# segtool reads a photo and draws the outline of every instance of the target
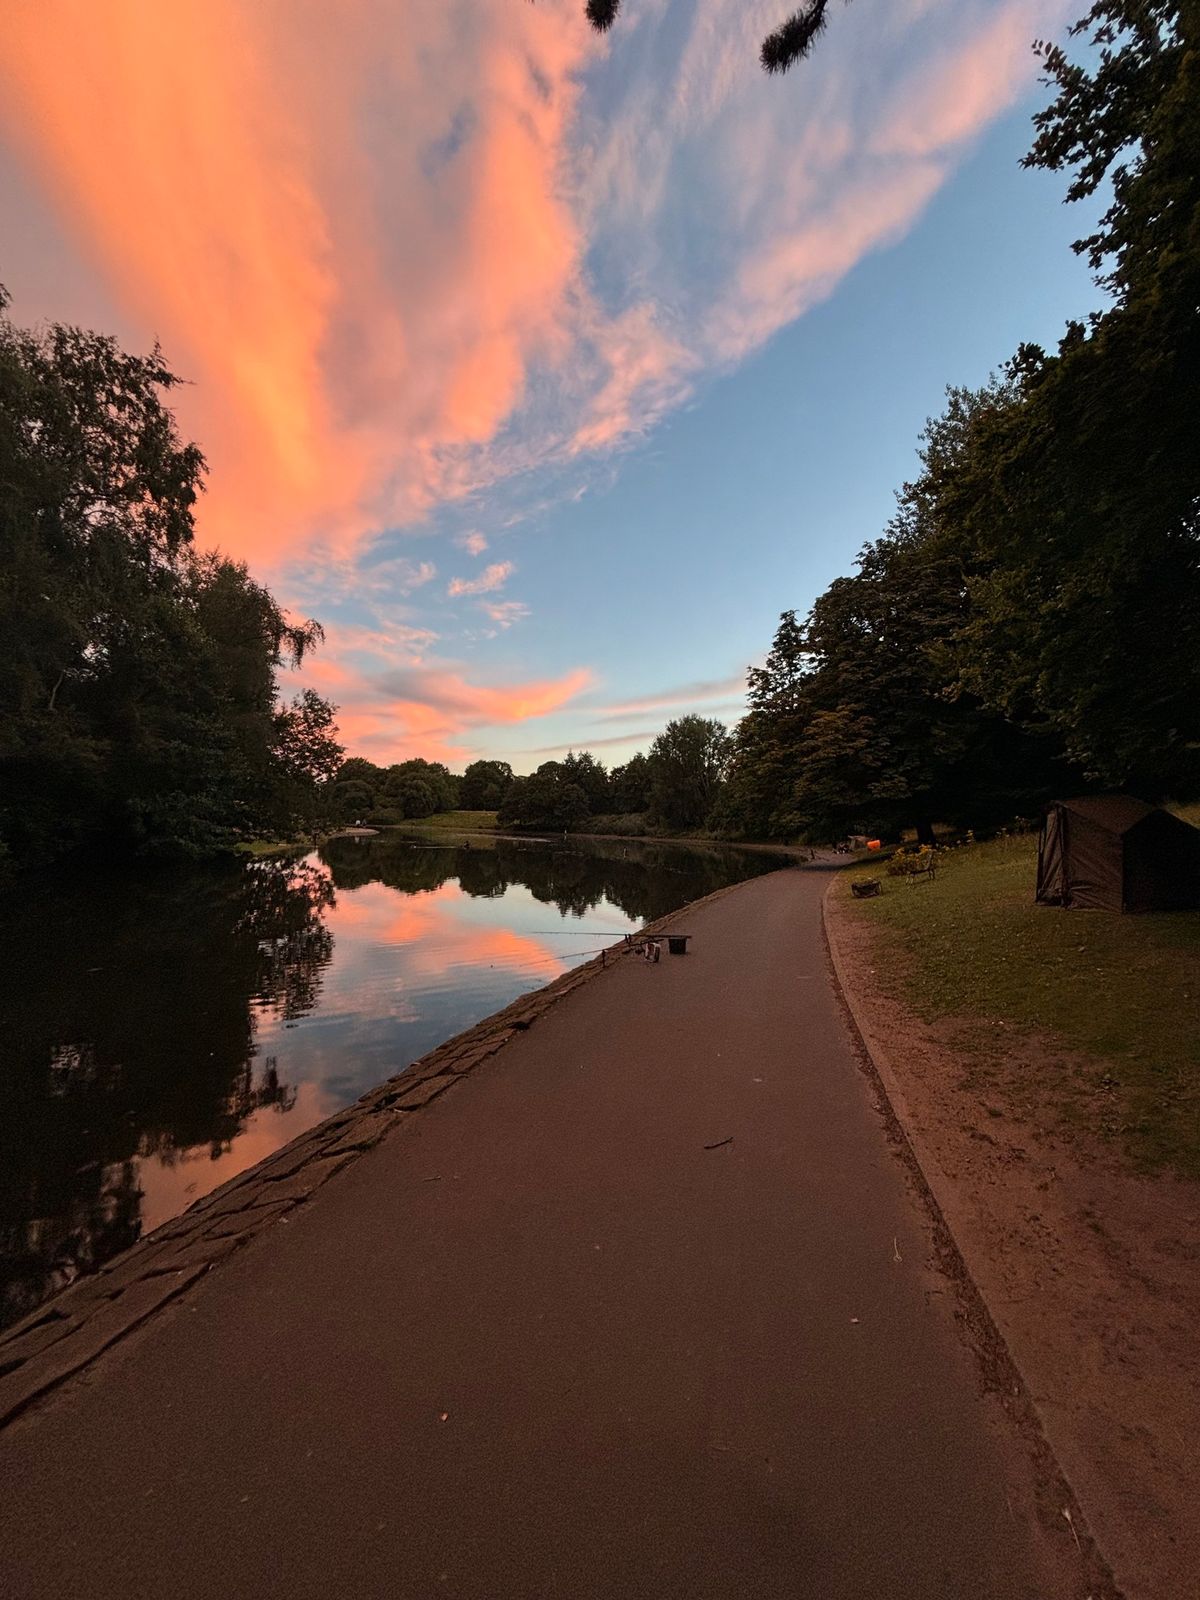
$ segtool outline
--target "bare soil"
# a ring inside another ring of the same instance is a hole
[[[875,931],[834,893],[824,901],[831,948],[856,1021],[959,1248],[1037,1408],[1047,1435],[1129,1600],[1197,1600],[1200,1583],[1200,1184],[1172,1177],[1139,1175],[1095,1129],[1105,1121],[1103,1103],[1080,1117],[1078,1091],[1068,1101],[1044,1087],[1070,1078],[1104,1101],[1104,1064],[1065,1049],[1045,1034],[963,1016],[925,1022],[878,981],[885,962]]]

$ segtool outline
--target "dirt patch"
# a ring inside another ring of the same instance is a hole
[[[1200,1183],[1135,1174],[1096,1130],[1104,1123],[1105,1064],[1066,1050],[1045,1035],[963,1017],[924,1022],[876,981],[876,934],[832,893],[824,902],[831,947],[852,1011],[946,1221],[1018,1369],[1094,1533],[1130,1600],[1194,1600],[1200,1592],[1200,1539],[1196,1489],[1200,1481]],[[1087,1115],[1080,1116],[1078,1091],[1067,1097],[1058,1087],[1069,1077],[1086,1086]]]

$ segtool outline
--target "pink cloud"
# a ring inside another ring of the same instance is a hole
[[[613,703],[605,708],[600,720],[609,721],[648,711],[700,705],[706,702],[727,700],[731,696],[744,692],[746,684],[745,672],[741,672],[722,679],[692,682]]]
[[[478,531],[472,531],[457,538],[454,542],[472,556],[478,556],[484,553],[489,547],[489,543],[484,534]]]
[[[432,660],[425,653],[426,636],[418,630],[347,628],[339,631],[332,651],[307,658],[298,679],[336,701],[341,739],[349,751],[385,763],[416,756],[459,764],[472,757],[468,737],[480,730],[533,721],[565,707],[594,684],[593,674],[587,668],[575,668],[561,675],[494,684],[475,683],[454,663]]]
[[[336,10],[286,0],[175,0],[164,8],[114,0],[99,8],[48,0],[7,16],[0,68],[0,119],[133,319],[160,333],[174,363],[197,384],[177,397],[186,426],[200,439],[214,469],[202,519],[204,532],[238,554],[268,559],[315,538],[345,544],[372,527],[415,517],[443,491],[446,453],[487,442],[521,399],[530,362],[565,350],[568,299],[578,276],[583,240],[560,181],[581,66],[600,49],[577,7],[540,8],[477,0],[467,29],[449,6],[406,7],[402,26],[387,0],[360,0]]]
[[[1077,9],[1073,0],[1069,6],[1062,0],[1013,0],[977,31],[938,52],[927,70],[923,93],[919,97],[892,95],[885,111],[883,125],[874,136],[873,148],[881,154],[921,159],[951,149],[973,138],[994,116],[1006,109],[1031,76],[1031,42]]]
[[[510,561],[491,564],[475,579],[454,578],[449,585],[446,593],[451,597],[464,596],[474,596],[494,592],[504,585],[515,569],[514,563]]]
[[[303,0],[177,0],[155,9],[135,0],[46,0],[9,9],[0,61],[0,126],[80,251],[80,280],[106,279],[128,324],[158,336],[191,386],[176,393],[184,426],[209,454],[213,474],[201,514],[201,536],[268,567],[318,547],[345,561],[371,532],[417,520],[440,502],[580,453],[610,452],[638,438],[689,398],[704,375],[728,367],[831,292],[855,263],[909,229],[979,130],[1012,103],[1034,70],[1028,42],[1070,13],[1064,0],[923,0],[849,7],[803,78],[767,84],[755,64],[757,38],[779,17],[775,0],[696,0],[691,6],[639,5],[605,43],[588,30],[580,6],[473,0],[468,27],[457,6],[411,5],[359,0],[334,8]],[[399,593],[433,580],[428,563],[391,571]],[[482,555],[485,536],[470,534],[463,548]]]
[[[522,602],[511,600],[497,602],[483,601],[480,608],[489,619],[502,629],[509,628],[529,615],[529,606]]]

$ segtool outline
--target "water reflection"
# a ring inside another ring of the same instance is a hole
[[[6,980],[0,1006],[0,1323],[13,1320],[77,1274],[85,1272],[450,1035],[554,977],[624,931],[735,880],[778,865],[773,858],[720,849],[578,841],[552,846],[516,841],[434,847],[385,834],[374,839],[336,839],[305,861],[142,880],[58,876],[0,905],[0,968]]]
[[[10,1321],[68,1280],[136,1241],[144,1225],[142,1173],[148,1165],[169,1166],[186,1150],[216,1159],[229,1149],[249,1118],[268,1108],[282,1119],[296,1100],[276,1061],[256,1053],[251,1002],[291,1017],[313,1009],[334,946],[325,918],[335,896],[329,876],[316,865],[304,863],[149,880],[55,878],[38,884],[35,898],[5,897],[0,967],[5,976],[0,1015],[0,1316]]]

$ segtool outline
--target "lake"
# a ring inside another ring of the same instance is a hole
[[[724,886],[789,863],[786,857],[717,846],[681,846],[642,841],[476,839],[436,844],[389,832],[366,838],[336,838],[302,859],[139,876],[74,872],[25,881],[0,901],[0,1327],[9,1322],[445,1040],[591,956],[626,932]]]

